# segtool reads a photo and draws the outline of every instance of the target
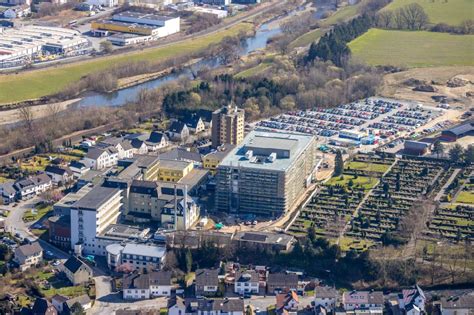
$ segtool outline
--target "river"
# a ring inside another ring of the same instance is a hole
[[[218,58],[206,58],[193,65],[176,71],[170,74],[126,88],[110,93],[90,93],[85,95],[81,100],[73,105],[82,107],[97,106],[121,106],[136,99],[139,92],[143,89],[152,89],[160,87],[164,84],[178,79],[182,77],[192,78],[193,74],[206,67],[211,68],[215,68],[221,65]],[[265,23],[258,28],[255,35],[244,40],[240,48],[240,56],[245,56],[255,51],[266,47],[268,39],[280,33],[280,27],[270,28],[269,23]]]
[[[88,93],[77,102],[74,106],[84,107],[97,106],[121,106],[134,101],[139,93],[143,89],[152,89],[157,88],[169,82],[177,80],[181,77],[185,77],[192,78],[194,73],[204,68],[215,68],[221,65],[218,58],[206,58],[193,65],[173,72],[173,73],[110,93]],[[240,57],[245,56],[255,51],[265,48],[270,38],[281,33],[278,21],[305,9],[302,5],[286,15],[273,19],[259,26],[256,31],[255,35],[244,40],[240,48]],[[321,19],[327,11],[332,9],[331,5],[324,5],[320,5],[313,16],[317,19]]]

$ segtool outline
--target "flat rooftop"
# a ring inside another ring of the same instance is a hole
[[[136,255],[161,258],[166,255],[166,250],[164,246],[151,245],[141,244],[137,244],[130,243],[126,244],[122,252],[122,256],[127,254],[132,255]]]
[[[165,168],[165,169],[180,170],[180,171],[183,170],[191,164],[190,162],[174,160],[170,160],[162,159],[164,160],[160,160],[159,167],[160,169]]]
[[[208,175],[209,171],[205,169],[194,169],[178,181],[178,183],[183,185],[187,185],[189,189],[191,189],[202,182],[204,178]]]
[[[98,236],[101,238],[111,239],[114,240],[121,241],[133,239],[139,239],[144,238],[149,234],[149,229],[141,229],[137,227],[121,224],[111,224]]]
[[[122,17],[126,18],[141,19],[151,20],[160,21],[165,21],[170,20],[175,18],[175,17],[160,15],[151,14],[147,13],[136,12],[130,11],[123,11],[125,12],[118,13],[113,15],[113,19],[118,18],[122,18]]]
[[[79,200],[92,190],[93,186],[93,185],[89,184],[84,186],[76,192],[71,192],[66,195],[53,206],[56,207],[69,207],[77,201]]]
[[[120,193],[121,190],[117,188],[113,188],[98,186],[96,186],[92,189],[80,199],[72,205],[74,208],[78,208],[96,211],[98,209],[111,198],[118,193]]]
[[[96,23],[113,25],[130,28],[134,28],[138,27],[144,29],[148,29],[152,30],[157,29],[162,27],[162,26],[146,24],[141,23],[125,22],[113,20],[108,19],[110,20],[101,20]]]
[[[255,131],[251,131],[245,138],[241,144],[236,147],[223,159],[219,166],[248,168],[279,171],[286,171],[293,163],[313,141],[314,136],[288,133]],[[271,163],[267,158],[273,151],[277,153],[277,158]],[[248,159],[245,155],[248,150],[253,150],[255,159]]]

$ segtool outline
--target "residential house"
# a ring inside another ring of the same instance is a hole
[[[31,14],[31,9],[30,5],[26,4],[22,4],[24,5],[20,5],[13,7],[9,8],[3,12],[3,14],[4,18],[11,19],[19,18],[24,17],[30,14]]]
[[[15,256],[14,261],[19,265],[21,270],[24,271],[31,267],[36,265],[40,263],[43,259],[43,250],[41,246],[40,246],[38,242],[33,243],[20,246],[15,249],[14,256]]]
[[[219,289],[219,269],[198,269],[195,273],[195,290],[196,296],[217,296]]]
[[[292,290],[284,293],[280,293],[276,295],[276,314],[295,314],[298,310],[299,302],[299,298],[296,292],[297,291]]]
[[[245,307],[243,299],[233,298],[234,299],[228,298],[223,299],[202,299],[197,301],[197,315],[243,315],[245,311]]]
[[[74,314],[73,313],[73,307],[76,303],[80,304],[83,310],[86,311],[92,307],[92,301],[87,294],[83,294],[83,295],[72,298],[67,300],[63,305],[63,314],[68,315]]]
[[[17,195],[17,191],[15,188],[15,183],[13,182],[6,182],[2,184],[0,184],[0,201],[5,205],[7,205],[16,201]]]
[[[54,306],[58,313],[63,313],[64,309],[64,304],[69,298],[65,296],[57,294],[51,298],[51,304]]]
[[[47,299],[43,298],[37,298],[31,310],[31,314],[36,315],[58,315],[58,311],[56,309]]]
[[[76,257],[72,255],[62,266],[62,270],[65,274],[69,281],[74,285],[81,285],[87,283],[91,280],[92,276],[92,269],[83,262]]]
[[[88,151],[86,156],[81,160],[83,164],[92,169],[99,170],[110,167],[114,166],[117,164],[119,157],[117,149],[113,147],[111,147],[104,149],[96,147],[91,147]]]
[[[99,142],[96,146],[97,147],[103,149],[108,149],[113,148],[117,151],[118,155],[118,159],[123,159],[132,158],[133,156],[134,149],[129,140],[121,138],[122,137],[111,137],[103,140]]]
[[[326,311],[331,312],[336,307],[337,303],[338,296],[338,292],[335,288],[327,286],[319,286],[315,288],[314,305],[316,307],[320,306],[324,307]]]
[[[86,166],[85,163],[84,163],[77,161],[73,160],[75,161],[71,161],[69,165],[69,168],[72,172],[74,177],[77,178],[81,177],[82,176],[87,173],[90,169],[90,167]]]
[[[188,128],[191,133],[196,134],[205,131],[205,125],[202,119],[196,114],[192,114],[184,119],[184,122]]]
[[[193,315],[197,313],[197,307],[198,305],[196,300],[186,299],[184,299],[178,296],[174,296],[168,300],[168,315]]]
[[[69,168],[53,165],[47,165],[45,169],[45,173],[49,176],[51,177],[53,183],[57,185],[62,185],[73,181],[73,173]]]
[[[234,292],[241,295],[250,294],[259,294],[259,277],[258,273],[254,270],[248,270],[246,271],[237,271],[235,275]]]
[[[474,308],[474,295],[471,291],[470,293],[466,293],[461,295],[446,297],[442,297],[440,301],[436,304],[441,314],[442,315],[472,315]]]
[[[400,309],[404,314],[409,315],[417,315],[421,314],[425,312],[425,308],[426,298],[424,293],[422,289],[417,285],[411,289],[406,289],[402,291],[398,298],[398,304]]]
[[[14,187],[17,191],[17,198],[23,200],[31,198],[41,193],[46,191],[52,187],[52,181],[50,177],[44,173],[40,173],[40,174],[32,176],[26,179],[20,180],[14,183]]]
[[[134,155],[141,154],[147,154],[149,151],[149,149],[146,143],[142,140],[138,138],[134,138],[130,140],[130,145],[132,146]]]
[[[185,123],[184,123],[180,121],[174,121],[171,125],[168,131],[169,136],[173,141],[177,141],[182,142],[186,141],[190,134],[189,130]]]
[[[363,310],[369,310],[373,313],[378,313],[382,314],[384,302],[384,297],[382,292],[378,291],[368,292],[370,291],[351,291],[347,292],[344,292],[342,298],[342,303],[346,311]]]
[[[124,276],[122,284],[123,290],[123,299],[128,300],[147,299],[162,296],[170,296],[172,287],[171,282],[171,272],[159,271],[152,272],[143,274],[133,273]]]
[[[205,128],[210,129],[212,128],[212,115],[213,111],[209,110],[202,109],[198,110],[196,114],[200,117],[203,122],[205,126]]]
[[[267,294],[273,294],[278,293],[282,291],[297,290],[298,286],[298,277],[296,274],[278,273],[269,273],[267,280]]]
[[[145,141],[145,143],[149,151],[154,152],[167,147],[169,144],[168,137],[163,133],[156,131],[152,131],[149,136]]]

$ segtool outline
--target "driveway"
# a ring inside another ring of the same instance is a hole
[[[38,197],[35,197],[29,200],[19,202],[16,207],[10,206],[1,206],[0,209],[5,209],[10,211],[9,215],[5,221],[5,230],[13,234],[14,235],[18,234],[22,238],[27,239],[33,242],[37,240],[45,251],[51,251],[55,257],[62,260],[66,259],[70,257],[70,255],[50,244],[40,239],[29,231],[29,227],[36,222],[31,222],[25,223],[22,218],[25,212],[30,210],[42,199]]]

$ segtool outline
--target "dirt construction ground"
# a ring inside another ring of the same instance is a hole
[[[448,102],[452,107],[461,106],[465,109],[474,106],[474,97],[466,94],[470,92],[474,95],[474,66],[464,66],[462,67],[444,67],[422,68],[417,68],[386,75],[384,78],[384,85],[380,93],[382,96],[400,99],[416,101],[429,105],[436,105],[439,103],[431,98],[431,96],[442,95],[448,97]],[[413,85],[408,85],[403,82],[409,79],[414,79],[422,81],[426,84],[433,86],[437,92],[421,92],[413,91]],[[446,85],[447,81],[451,80],[454,78],[462,79],[468,83],[464,86],[451,88]]]

